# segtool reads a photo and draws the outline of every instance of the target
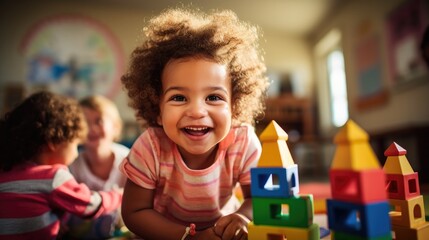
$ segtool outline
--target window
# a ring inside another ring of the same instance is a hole
[[[339,127],[345,124],[349,117],[348,112],[347,90],[346,86],[346,82],[343,53],[339,50],[334,50],[328,54],[327,59],[327,69],[329,86],[330,96],[331,117],[331,121],[334,126]]]
[[[332,136],[333,133],[337,131],[337,128],[343,125],[349,119],[348,103],[344,57],[341,47],[342,43],[342,37],[341,32],[337,29],[332,29],[316,44],[314,49],[317,80],[317,91],[319,114],[320,133],[324,136]]]

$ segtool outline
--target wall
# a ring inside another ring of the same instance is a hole
[[[393,0],[391,1],[349,1],[318,28],[310,38],[311,45],[315,46],[324,35],[334,28],[338,28],[342,33],[342,45],[345,58],[348,95],[350,117],[369,132],[380,132],[393,129],[417,125],[429,124],[429,113],[428,109],[429,97],[429,76],[415,83],[400,87],[392,87],[390,80],[387,50],[388,51],[386,34],[385,21],[387,14],[404,1],[398,0]],[[373,30],[380,36],[382,78],[382,82],[388,93],[388,98],[387,102],[374,107],[361,110],[357,107],[356,102],[358,95],[358,79],[355,59],[356,27],[364,21],[368,21],[372,23]],[[319,105],[321,111],[326,108],[326,105]]]
[[[135,9],[106,4],[85,3],[85,1],[21,1],[2,1],[0,8],[0,53],[0,87],[9,82],[21,83],[25,82],[25,60],[19,52],[19,45],[25,34],[34,23],[48,16],[66,13],[76,13],[88,16],[98,21],[109,28],[118,37],[127,62],[131,52],[141,39],[141,30],[144,25],[144,20],[149,18],[152,13],[148,13],[141,9]],[[311,56],[307,43],[302,39],[291,36],[283,36],[277,33],[269,32],[264,32],[264,37],[261,41],[261,46],[266,53],[265,57],[268,69],[275,73],[287,72],[292,74],[297,84],[296,88],[298,94],[311,97],[312,91]],[[122,116],[125,120],[134,121],[133,111],[127,106],[127,98],[122,90],[118,95],[113,98],[118,105]]]

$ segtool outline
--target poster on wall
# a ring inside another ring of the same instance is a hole
[[[28,86],[36,88],[43,86],[55,92],[78,98],[93,94],[101,94],[112,98],[120,89],[120,78],[124,68],[124,54],[116,37],[109,29],[96,20],[86,16],[69,14],[48,17],[38,22],[31,27],[23,38],[20,48],[26,62],[26,78]]]
[[[364,20],[358,24],[355,30],[355,47],[354,51],[355,61],[355,66],[357,71],[358,91],[357,108],[361,110],[377,106],[386,102],[388,97],[383,81],[383,74],[381,61],[380,42],[380,38],[374,29],[374,23],[370,20]]]
[[[428,24],[428,7],[426,2],[422,0],[407,0],[394,9],[388,14],[386,22],[389,62],[390,84],[395,87],[401,87],[420,79],[427,79],[428,71],[423,61],[420,46],[424,31]]]

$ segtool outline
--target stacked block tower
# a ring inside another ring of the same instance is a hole
[[[251,189],[253,209],[253,217],[254,221],[249,223],[248,228],[248,239],[253,240],[284,239],[285,237],[289,240],[315,240],[320,238],[320,233],[318,225],[313,222],[314,209],[313,208],[313,197],[311,194],[299,195],[298,167],[294,162],[286,142],[288,138],[287,133],[273,120],[264,130],[259,137],[262,144],[262,153],[257,167],[251,169]]]
[[[328,225],[332,233],[332,239],[344,239],[351,240],[366,239],[370,240],[392,239],[389,212],[389,204],[385,187],[385,175],[369,143],[369,135],[352,120],[348,120],[335,137],[334,141],[336,148],[330,171],[330,180],[332,199],[327,199]]]
[[[403,148],[394,142],[385,150],[384,154],[387,158],[383,168],[386,174],[386,179],[388,196],[391,207],[391,211],[390,214],[394,239],[401,240],[418,240],[429,239],[429,222],[426,222],[423,196],[420,194],[420,190],[418,177],[418,173],[413,170],[406,156],[407,151]]]

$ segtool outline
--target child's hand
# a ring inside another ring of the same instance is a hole
[[[247,239],[248,235],[247,225],[251,221],[244,216],[238,213],[234,213],[220,218],[216,223],[214,227],[214,232],[223,240],[236,240]]]
[[[221,240],[222,238],[217,235],[214,231],[214,226],[213,228],[209,228],[202,231],[199,231],[190,239],[195,240]]]

